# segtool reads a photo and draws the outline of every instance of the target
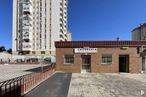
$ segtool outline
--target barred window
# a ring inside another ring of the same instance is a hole
[[[74,64],[74,55],[65,55],[64,58],[64,63],[67,64]]]
[[[111,64],[112,62],[112,55],[110,54],[103,54],[102,57],[102,64]]]

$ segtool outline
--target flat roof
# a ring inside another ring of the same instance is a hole
[[[65,42],[61,41],[57,41],[56,43],[55,41],[55,47],[58,48],[72,48],[87,47],[121,47],[125,46],[132,47],[137,47],[146,46],[146,41],[63,41]]]

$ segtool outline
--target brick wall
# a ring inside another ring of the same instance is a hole
[[[91,72],[96,73],[119,73],[119,55],[129,55],[129,72],[132,73],[140,73],[141,71],[141,57],[139,53],[137,53],[137,48],[135,47],[130,47],[125,50],[121,50],[120,47],[111,47],[107,48],[108,47],[104,48],[98,48],[97,51],[98,49],[97,53],[93,54],[88,54],[91,55]],[[76,73],[80,73],[81,72],[82,60],[81,55],[83,54],[75,54],[74,52],[74,48],[57,48],[56,51],[56,56],[57,60],[56,65],[56,70],[61,71],[72,73],[72,72]],[[101,63],[102,55],[103,54],[112,54],[112,64],[103,64]],[[67,55],[65,54],[70,54],[74,55],[74,64],[64,64],[64,55]]]

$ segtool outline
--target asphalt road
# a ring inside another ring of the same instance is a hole
[[[23,96],[26,97],[67,97],[70,83],[71,78],[72,74],[58,73],[55,74],[51,77],[35,88],[31,91],[25,95]]]

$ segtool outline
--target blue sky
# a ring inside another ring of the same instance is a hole
[[[68,28],[71,33],[72,31],[73,40],[114,40],[117,38],[115,37],[120,37],[121,40],[130,40],[131,38],[131,30],[138,26],[141,22],[142,23],[146,22],[146,0],[69,0],[68,23]],[[12,44],[12,0],[0,0],[0,7],[1,11],[0,18],[0,46],[3,45],[7,47],[5,48],[11,48]]]

